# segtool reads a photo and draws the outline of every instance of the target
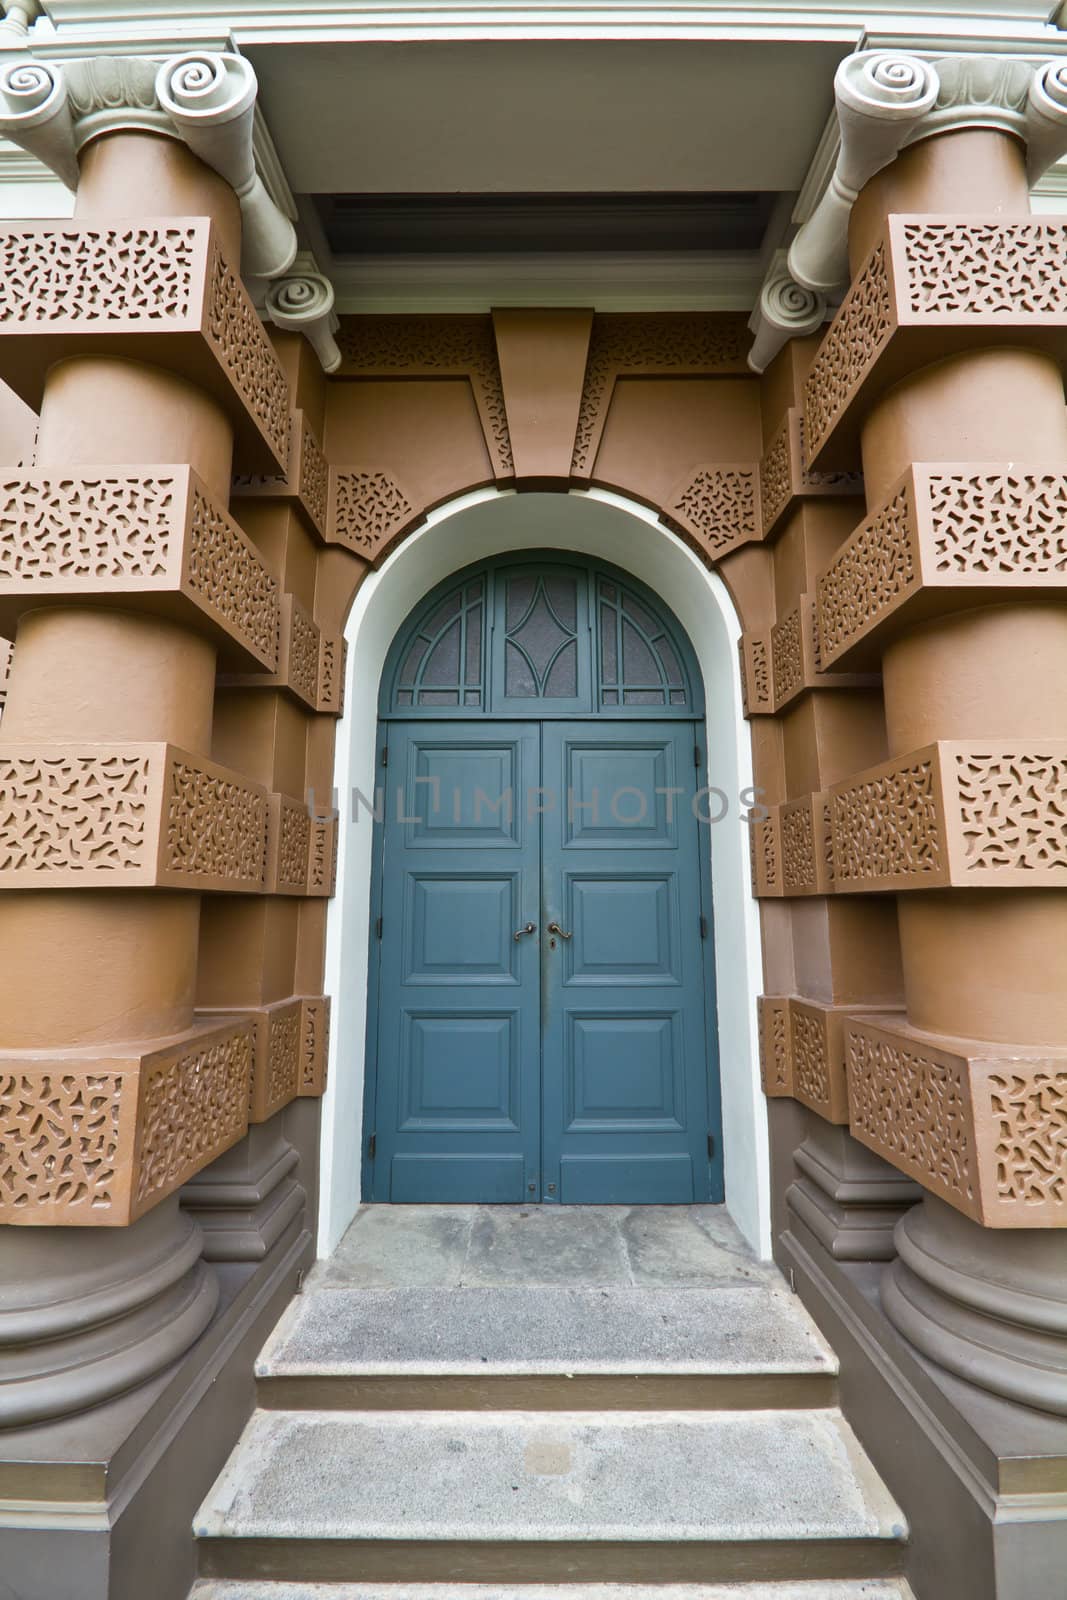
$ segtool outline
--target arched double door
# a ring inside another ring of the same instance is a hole
[[[364,1193],[374,1200],[400,1202],[682,1203],[722,1199],[704,745],[700,675],[683,630],[654,597],[624,574],[552,551],[504,558],[458,574],[424,601],[398,635],[388,658],[381,691],[369,1041],[368,1138]]]

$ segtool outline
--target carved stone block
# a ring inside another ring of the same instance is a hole
[[[1015,219],[897,214],[890,217],[829,327],[804,386],[804,415],[810,462],[821,471],[853,466],[859,424],[876,399],[913,368],[983,344],[1033,345],[1063,357],[1067,352],[1067,220],[1054,217]]]
[[[0,478],[0,625],[12,630],[23,611],[63,599],[151,611],[208,632],[218,643],[222,660],[240,669],[277,667],[280,586],[258,550],[187,465],[161,465],[156,467],[79,469],[69,473],[23,472]]]
[[[13,651],[13,645],[6,639],[0,638],[0,714],[6,701]]]
[[[299,1097],[321,1097],[327,1087],[331,1002],[329,996],[303,996],[301,1000],[301,1039]]]
[[[345,644],[341,636],[324,634],[309,611],[288,591],[280,596],[276,671],[269,673],[228,672],[220,674],[219,681],[222,686],[270,690],[285,689],[312,711],[340,715],[343,708],[343,687]]]
[[[372,465],[354,465],[331,473],[330,506],[327,541],[344,547],[372,563],[384,556],[401,536],[425,520],[415,491],[406,489],[387,469]]]
[[[0,228],[0,376],[35,410],[39,410],[45,375],[55,362],[78,355],[109,355],[152,363],[178,372],[214,397],[234,422],[238,471],[269,474],[286,470],[289,447],[289,399],[286,375],[237,272],[225,258],[209,219],[171,217],[124,223],[30,221]]]
[[[663,519],[701,553],[717,559],[733,550],[760,539],[759,483],[756,469],[750,464],[704,463],[691,470],[667,496]]]
[[[743,633],[739,642],[739,647],[744,713],[748,717],[755,715],[772,715],[775,709],[772,670],[771,644],[770,631]]]
[[[763,997],[758,1000],[761,1049],[761,1080],[767,1097],[789,1097],[801,1102],[829,1123],[843,1125],[849,1121],[845,1042],[845,1028],[855,1010],[854,1006],[825,1004],[794,995]],[[867,1008],[871,1014],[883,1014],[887,1007]]]
[[[759,898],[780,898],[785,894],[781,860],[780,807],[771,807],[766,817],[748,822],[753,896]]]
[[[799,408],[790,407],[763,454],[758,468],[761,532],[762,539],[772,538],[780,529],[797,499],[824,496],[863,496],[863,475],[852,472],[815,472],[808,465],[805,454],[803,413]]]
[[[833,787],[830,792],[834,884],[836,892],[958,887],[1035,887],[1067,885],[1067,747],[1060,741],[1017,743],[941,741],[893,759]]]
[[[830,894],[833,890],[833,869],[829,820],[829,800],[827,792],[814,792],[777,808],[781,859],[782,894],[787,897]]]
[[[262,787],[225,768],[169,744],[58,746],[9,744],[0,749],[0,888],[166,887],[211,891],[262,892],[266,860],[267,793]]]
[[[757,1002],[761,1080],[764,1094],[770,1098],[792,1098],[792,1061],[790,1031],[789,998],[778,996],[759,996]]]
[[[252,1013],[255,1036],[255,1048],[250,1090],[249,1119],[251,1123],[265,1122],[297,1096],[301,1078],[302,1008],[300,1000],[292,999],[258,1008]]]
[[[284,794],[272,793],[269,804],[266,886],[267,893],[289,896],[330,897],[334,892],[336,868],[336,819],[312,814],[307,804]]]
[[[929,1191],[988,1228],[1030,1228],[1067,1227],[1067,1051],[1037,1050],[937,1037],[915,1031],[899,1013],[890,1017],[850,1016],[844,1029],[851,1131],[856,1138]]]
[[[852,666],[876,663],[886,640],[906,625],[953,610],[1067,588],[1067,472],[1043,464],[953,463],[916,464],[897,482],[885,503],[861,523],[817,579],[819,649],[824,666],[844,662]]]
[[[184,1034],[152,1049],[115,1044],[58,1052],[0,1051],[0,1223],[60,1226],[124,1226],[136,1220],[238,1141],[247,1130],[254,1033],[249,1017],[201,1018]]]
[[[329,468],[325,457],[303,411],[298,409],[291,414],[286,471],[280,474],[264,475],[244,474],[233,478],[232,497],[234,501],[263,498],[278,499],[293,505],[300,511],[311,532],[322,542],[327,540],[329,509]]]

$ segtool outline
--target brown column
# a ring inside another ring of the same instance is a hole
[[[929,1197],[897,1225],[900,1261],[888,1272],[882,1298],[888,1313],[906,1335],[929,1355],[983,1387],[1041,1407],[1067,1412],[1067,1349],[1050,1336],[1067,1328],[1067,1235],[1023,1229],[996,1235]],[[915,889],[897,898],[908,1023],[950,1049],[954,1038],[988,1043],[990,1057],[1039,1057],[1043,1047],[1067,1045],[1067,889]],[[989,741],[994,748],[1042,738],[1061,746],[1067,726],[1067,607],[1030,594],[1016,602],[960,611],[911,626],[886,647],[882,661],[889,756],[908,754],[936,740]],[[915,461],[1023,462],[1067,463],[1067,415],[1059,367],[1037,349],[982,348],[978,330],[974,349],[915,371],[877,401],[862,426],[861,443],[869,506],[880,505],[899,476]],[[965,130],[932,138],[910,149],[866,187],[853,210],[850,244],[853,269],[859,268],[887,212],[948,212],[1025,217],[1029,212],[1024,150],[1010,136]]]
[[[179,1208],[175,1193],[127,1228],[7,1227],[0,1231],[5,1299],[0,1328],[6,1371],[0,1386],[0,1424],[20,1424],[78,1409],[143,1381],[182,1354],[209,1323],[219,1292],[213,1274],[202,1265],[200,1230]],[[84,1047],[95,1047],[100,1070],[180,1038],[193,1025],[200,900],[198,894],[163,888],[18,889],[0,895],[0,969],[4,974],[3,1031],[6,1051],[69,1052],[49,1063],[57,1075],[85,1067]],[[129,609],[68,602],[25,612],[18,627],[0,747],[95,748],[168,742],[196,756],[210,757],[216,654],[214,642],[180,624],[138,609],[132,592]],[[57,474],[186,462],[224,506],[229,492],[233,430],[219,405],[177,372],[129,359],[87,355],[58,362],[46,376],[35,468]],[[239,260],[239,211],[229,187],[173,140],[140,133],[101,136],[85,153],[76,211],[77,221],[172,214],[212,217],[231,259]],[[106,539],[121,549],[125,528],[117,518],[105,526]],[[99,1159],[121,1159],[103,1129]],[[19,1222],[35,1223],[32,1195]],[[55,1150],[57,1190],[66,1152]],[[91,1076],[83,1115],[93,1114]]]

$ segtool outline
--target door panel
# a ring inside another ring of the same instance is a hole
[[[539,922],[539,835],[525,813],[525,792],[539,783],[539,730],[535,724],[467,724],[392,726],[382,875],[383,897],[374,1199],[398,1201],[521,1202],[540,1181],[540,1053],[537,935],[514,937],[527,922]]]
[[[374,1200],[449,1202],[680,1203],[721,1198],[721,1163],[709,1164],[709,1082],[714,1069],[704,998],[711,975],[701,934],[701,849],[707,849],[695,816],[694,724],[666,721],[644,723],[539,722],[392,723],[383,852]],[[552,938],[546,928],[554,920],[564,932]]]
[[[543,785],[560,800],[544,818],[542,839],[543,1165],[546,1198],[589,1203],[684,1203],[712,1198],[709,1168],[709,1037],[704,1008],[704,953],[702,941],[698,825],[692,804],[697,789],[693,724],[666,723],[620,726],[543,723]],[[546,927],[554,920],[563,931],[553,940]]]

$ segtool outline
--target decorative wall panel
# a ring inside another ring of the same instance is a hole
[[[157,1049],[142,1052],[118,1044],[70,1052],[0,1053],[0,1222],[26,1225],[123,1226],[133,1222],[237,1142],[246,1131],[254,1033],[248,1017],[200,1019],[187,1033]]]
[[[297,507],[311,531],[321,542],[327,539],[329,508],[329,467],[304,412],[298,409],[291,414],[287,466],[283,474],[263,475],[244,474],[233,478],[232,500],[267,498],[283,500]]]
[[[329,996],[303,996],[301,1000],[301,1040],[299,1097],[320,1097],[325,1091],[327,1084],[331,1003]]]
[[[756,471],[751,465],[705,463],[696,468],[668,495],[663,520],[679,532],[701,552],[716,559],[732,550],[760,539],[759,483]]]
[[[767,817],[749,822],[750,859],[752,875],[752,893],[758,898],[780,898],[785,894],[782,865],[782,850],[780,834],[780,807],[770,807]]]
[[[13,656],[13,645],[6,639],[0,637],[0,716],[6,701],[11,667]]]
[[[833,889],[833,865],[829,825],[829,800],[826,792],[815,792],[777,808],[782,862],[782,892],[786,897],[829,894]]]
[[[1031,1047],[1012,1049],[962,1040],[935,1038],[911,1028],[902,1013],[886,1019],[854,1014],[844,1025],[851,1131],[855,1137],[926,1188],[986,1227],[1005,1228],[1063,1227],[1067,1222],[1067,1051],[1038,1052]]]
[[[305,803],[283,794],[274,793],[270,798],[266,882],[268,894],[327,897],[334,893],[336,866],[336,818],[312,814]]]
[[[415,498],[389,472],[379,468],[353,466],[333,472],[329,529],[329,541],[342,545],[371,562],[379,560],[400,536],[423,521],[423,513],[416,510]]]
[[[311,823],[311,850],[307,892],[311,896],[328,898],[334,895],[336,888],[337,858],[337,816],[312,816]]]
[[[917,463],[902,477],[885,502],[855,530],[817,581],[819,645],[824,666],[841,662],[853,665],[876,662],[885,641],[906,625],[957,609],[1067,588],[1067,472],[1036,463]]]
[[[263,788],[222,767],[167,744],[37,746],[11,744],[0,750],[0,888],[157,887],[256,892],[263,888],[266,859],[267,794]]]
[[[875,398],[914,368],[982,343],[1032,344],[1063,357],[1067,351],[1067,219],[979,219],[975,217],[894,215],[857,275],[828,330],[805,383],[804,414],[811,463],[821,470],[852,466],[858,427]]]
[[[880,681],[879,674],[868,672],[828,672],[822,670],[814,595],[801,594],[796,606],[775,622],[769,630],[742,634],[741,660],[745,683],[746,716],[778,713],[807,691],[876,686]]]
[[[771,715],[775,711],[772,672],[771,639],[769,631],[743,633],[739,642],[739,651],[745,717],[756,715]]]
[[[386,377],[465,378],[470,382],[496,479],[509,478],[515,474],[503,390],[491,316],[487,315],[413,315],[365,316],[345,316],[336,337],[343,358],[337,377]]]
[[[1060,742],[1013,744],[940,741],[833,786],[830,796],[834,880],[836,891],[904,890],[927,887],[1038,887],[1067,885],[1067,747]]]
[[[767,539],[779,532],[797,499],[807,497],[846,496],[861,497],[863,493],[862,474],[851,472],[818,472],[809,468],[805,455],[803,414],[799,408],[789,407],[781,424],[767,446],[758,468],[762,538]]]
[[[21,612],[61,598],[149,610],[210,633],[231,666],[274,669],[278,660],[279,584],[256,548],[188,466],[162,465],[156,467],[80,469],[68,474],[36,472],[0,477],[0,625],[13,629]]]
[[[616,381],[620,377],[708,376],[722,373],[749,376],[746,359],[751,340],[744,313],[625,313],[594,316],[571,473],[580,480],[591,478]]]
[[[772,996],[760,996],[757,1001],[761,1079],[764,1094],[770,1098],[792,1097],[792,1061],[788,997]]]
[[[114,225],[85,222],[27,222],[0,228],[0,376],[35,410],[39,410],[45,374],[56,361],[81,354],[105,354],[158,363],[180,373],[213,396],[228,413],[235,427],[238,471],[258,473],[285,471],[289,447],[289,400],[286,376],[239,276],[225,259],[208,218],[170,218]]]
[[[286,689],[309,710],[339,715],[342,711],[345,646],[342,636],[323,633],[305,607],[288,591],[280,596],[277,659],[277,669],[272,673],[221,673],[218,681],[224,686],[260,689]]]

